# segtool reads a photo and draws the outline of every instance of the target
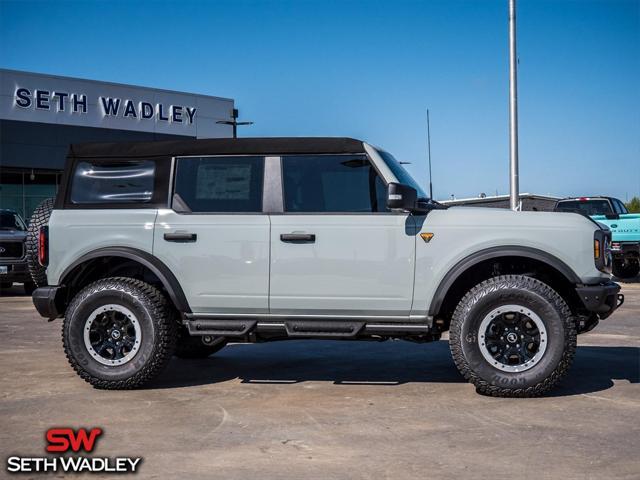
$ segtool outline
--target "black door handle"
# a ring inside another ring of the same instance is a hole
[[[165,233],[163,238],[167,241],[182,243],[189,243],[197,241],[197,234],[193,233],[181,232],[174,233]]]
[[[315,243],[315,234],[304,234],[293,233],[289,234],[281,234],[280,237],[281,241],[289,243]]]

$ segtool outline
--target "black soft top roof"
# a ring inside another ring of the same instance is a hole
[[[364,153],[363,141],[350,138],[332,137],[272,137],[274,138],[206,139],[198,139],[144,142],[96,143],[75,144],[70,147],[69,156],[76,158],[121,158],[144,157],[168,157],[192,155],[248,155],[255,154],[259,155],[276,154],[317,154]]]

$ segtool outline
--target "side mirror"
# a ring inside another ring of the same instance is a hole
[[[387,196],[387,207],[390,209],[414,210],[416,206],[417,196],[417,191],[412,187],[404,184],[396,183],[391,183],[388,185]]]

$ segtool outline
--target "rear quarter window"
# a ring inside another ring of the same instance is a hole
[[[70,203],[75,204],[142,204],[151,202],[154,195],[154,189],[156,169],[156,163],[150,160],[130,161],[115,161],[111,162],[83,160],[76,163],[71,182]]]

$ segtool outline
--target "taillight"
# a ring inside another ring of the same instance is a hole
[[[39,231],[38,242],[38,260],[41,266],[46,267],[48,264],[48,226],[42,226]]]

